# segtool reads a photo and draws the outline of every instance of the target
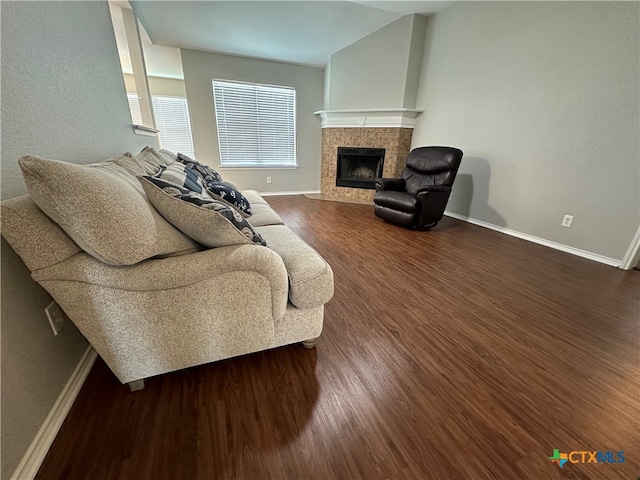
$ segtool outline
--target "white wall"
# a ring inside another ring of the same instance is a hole
[[[424,40],[426,18],[418,15],[407,15],[397,20],[331,55],[329,77],[329,83],[325,85],[326,93],[325,109],[414,108],[418,81],[419,68]]]
[[[26,192],[17,163],[18,157],[27,153],[78,163],[94,162],[124,151],[136,151],[154,139],[133,134],[107,2],[2,2],[1,22],[2,83],[1,88],[2,143],[1,148],[2,198],[9,198]],[[43,311],[52,298],[31,280],[28,269],[2,238],[1,261],[1,330],[1,404],[1,479],[10,478],[85,350],[88,344],[73,325],[68,324],[57,337],[53,336]]]
[[[286,64],[191,50],[181,50],[183,69],[196,158],[220,170],[221,175],[244,189],[254,189],[263,192],[302,191],[320,191],[320,168],[321,134],[320,120],[312,113],[322,109],[323,99],[323,69]],[[213,78],[295,87],[297,104],[297,169],[219,169],[219,152],[213,97],[212,82]],[[272,176],[272,184],[266,184],[266,176]]]
[[[165,77],[147,76],[150,93],[153,97],[154,95],[169,96],[173,96],[185,98],[186,94],[184,86],[184,82],[182,79],[164,78]],[[125,85],[127,92],[136,92],[135,80],[132,74],[124,74]]]
[[[417,106],[423,109],[413,136],[413,147],[438,144],[458,146],[466,153],[447,208],[453,212],[614,259],[622,258],[640,222],[639,71],[639,4],[635,2],[465,2],[452,5],[429,19]],[[576,216],[571,229],[559,226],[564,213]]]
[[[327,63],[324,68],[324,72],[323,99],[323,110],[328,110],[330,103],[330,90],[331,68],[331,58]]]
[[[410,43],[407,61],[408,62],[404,98],[402,106],[406,108],[415,108],[420,82],[419,82],[426,35],[426,29],[428,17],[421,15],[413,15],[411,33]]]

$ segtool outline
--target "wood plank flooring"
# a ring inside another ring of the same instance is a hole
[[[131,394],[98,359],[38,474],[38,479],[265,479],[635,479],[640,476],[639,384],[640,271],[623,271],[448,218],[430,232],[413,232],[375,219],[372,207],[294,197],[267,198],[288,225],[325,257],[335,270],[336,297],[326,306],[325,330],[314,351],[295,345],[152,378],[142,391]],[[560,469],[548,459],[554,448],[564,451],[625,451],[624,464],[566,464]]]

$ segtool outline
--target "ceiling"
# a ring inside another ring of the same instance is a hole
[[[414,13],[427,14],[440,10],[452,2],[444,1],[361,1],[357,2],[341,1],[132,1],[131,5],[155,46],[187,48],[319,67],[325,66],[331,54],[405,15]],[[147,59],[150,75],[153,68],[153,62]]]

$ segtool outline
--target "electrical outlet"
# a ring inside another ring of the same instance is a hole
[[[271,184],[272,182],[272,178],[271,176],[267,176],[266,179],[267,184]]]
[[[571,227],[574,217],[575,216],[569,215],[565,215],[561,223],[561,226],[569,228]]]
[[[58,304],[54,300],[49,306],[45,308],[45,312],[53,331],[54,335],[58,335],[61,330],[63,329],[66,324],[67,319],[66,315]]]

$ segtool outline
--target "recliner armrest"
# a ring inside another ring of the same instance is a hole
[[[451,188],[446,186],[426,186],[419,189],[416,194],[421,206],[418,218],[417,225],[424,226],[437,223],[442,217],[451,193]]]
[[[401,178],[376,178],[375,181],[375,187],[376,191],[382,191],[386,190],[397,191],[405,191],[405,180]]]

